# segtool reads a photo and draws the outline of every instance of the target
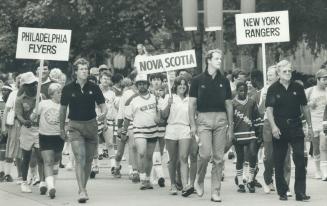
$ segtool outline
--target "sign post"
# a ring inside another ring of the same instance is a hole
[[[266,54],[265,43],[286,42],[290,40],[289,33],[289,24],[288,11],[277,11],[275,12],[247,13],[245,14],[236,14],[235,20],[236,22],[236,31],[237,45],[256,44],[262,44],[263,73],[264,79],[264,86],[266,83]]]
[[[195,50],[185,50],[187,51],[176,52],[159,55],[145,57],[140,60],[136,63],[136,67],[138,71],[138,73],[144,74],[148,74],[165,72],[167,75],[167,81],[169,89],[169,94],[171,97],[171,90],[170,92],[171,84],[169,76],[169,71],[192,68],[197,66],[195,52]]]
[[[69,57],[69,53],[71,37],[71,30],[48,29],[38,28],[19,27],[18,31],[18,35],[16,53],[16,59],[36,59],[40,60],[40,67],[38,75],[38,84],[37,89],[36,104],[35,108],[38,109],[39,102],[41,90],[42,80],[42,75],[44,67],[44,60],[68,61]]]

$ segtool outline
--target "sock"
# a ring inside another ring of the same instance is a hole
[[[5,161],[0,161],[0,172],[5,172]]]
[[[313,156],[316,169],[316,173],[320,173],[321,172],[320,167],[320,155],[316,155],[318,156]]]
[[[238,185],[243,185],[243,168],[239,170],[236,170],[237,179],[238,181]]]
[[[115,159],[115,168],[119,168],[120,166],[120,161],[116,161]]]
[[[244,162],[243,165],[243,179],[248,180],[249,178],[249,162]]]
[[[111,167],[115,167],[115,158],[113,157],[111,158],[110,159],[110,165]]]
[[[49,176],[45,178],[46,183],[49,189],[55,188],[54,187],[54,176]]]
[[[323,161],[319,162],[322,164],[320,164],[322,175],[323,178],[327,178],[327,161]]]
[[[128,165],[129,174],[132,174],[133,172],[133,170],[132,165]]]
[[[146,173],[140,173],[140,179],[141,181],[145,181],[146,179]]]
[[[157,178],[163,178],[164,176],[163,168],[161,164],[159,165],[157,165],[153,166],[156,174]]]
[[[249,182],[252,182],[254,180],[255,166],[254,168],[250,167],[249,172]]]
[[[5,174],[7,175],[11,175],[11,173],[12,163],[6,162],[5,165]]]

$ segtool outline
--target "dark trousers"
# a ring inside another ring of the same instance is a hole
[[[278,195],[285,195],[288,190],[288,185],[285,179],[284,174],[284,169],[285,159],[287,155],[288,145],[289,143],[292,147],[293,151],[293,159],[295,166],[295,181],[294,190],[296,194],[305,194],[306,190],[306,174],[304,158],[304,135],[302,127],[295,127],[293,128],[281,129],[281,133],[280,139],[273,138],[273,150],[275,169],[275,177]]]

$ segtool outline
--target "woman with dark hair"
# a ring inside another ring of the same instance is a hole
[[[176,181],[176,177],[177,163],[179,159],[181,167],[180,165],[183,189],[182,194],[183,196],[188,192],[190,187],[188,183],[188,160],[190,149],[190,145],[191,141],[188,110],[188,104],[189,100],[188,95],[189,85],[188,87],[187,80],[182,76],[176,78],[172,89],[173,95],[163,104],[162,109],[162,117],[167,118],[168,116],[166,131],[165,135],[166,143],[166,147],[168,151],[169,155],[169,172],[171,184],[170,194],[177,195]]]

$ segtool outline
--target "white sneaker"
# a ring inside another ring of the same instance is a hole
[[[16,183],[17,185],[21,185],[23,182],[22,177],[18,177],[20,178],[17,178]]]
[[[66,168],[68,171],[72,171],[73,170],[73,166],[71,162],[68,162],[66,166]]]
[[[322,176],[321,171],[316,171],[315,174],[314,178],[317,179],[322,179]]]
[[[263,186],[264,192],[267,194],[269,194],[271,190],[270,189],[270,185],[267,185],[264,181]]]
[[[291,191],[287,191],[286,195],[288,196],[286,197],[292,197],[292,195],[293,195]]]
[[[270,187],[270,191],[275,191],[276,190],[273,183],[272,183],[268,186]]]
[[[31,193],[32,191],[30,187],[27,183],[26,181],[23,181],[21,185],[21,192],[26,193]]]

